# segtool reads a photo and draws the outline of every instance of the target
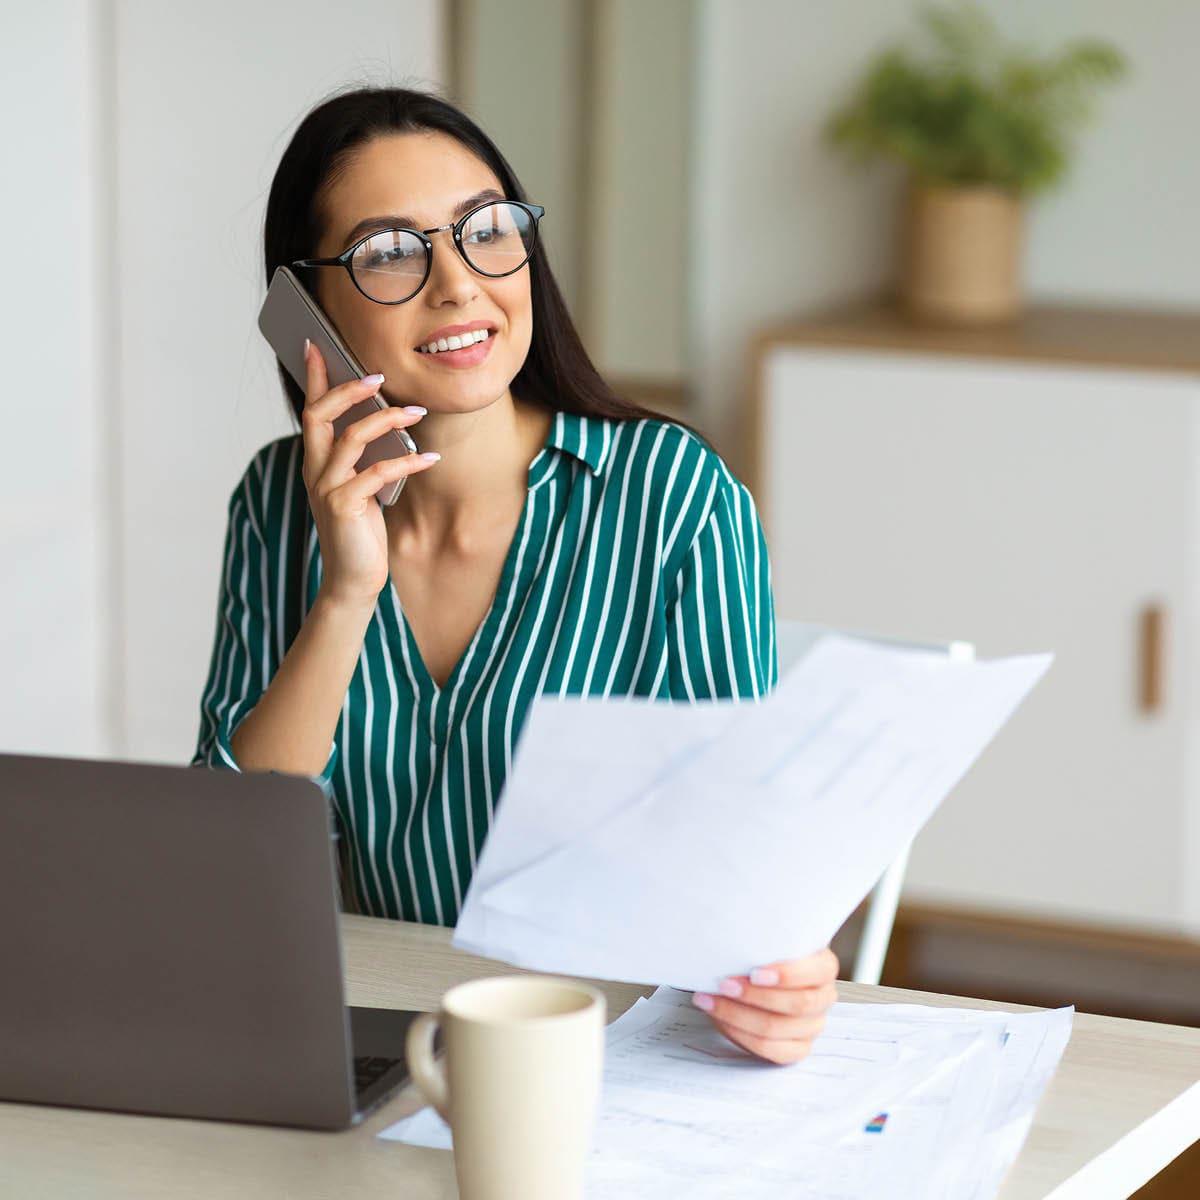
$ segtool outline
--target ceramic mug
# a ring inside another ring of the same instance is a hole
[[[548,976],[526,975],[477,979],[453,987],[443,995],[438,1013],[423,1013],[411,1024],[406,1041],[409,1070],[419,1089],[451,1127],[460,1200],[582,1200],[600,1096],[605,1038],[606,1002],[603,993],[583,983]],[[433,1038],[440,1025],[445,1063],[433,1059]]]

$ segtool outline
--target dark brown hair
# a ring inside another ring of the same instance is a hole
[[[349,166],[356,151],[373,137],[430,130],[451,135],[495,172],[506,198],[529,202],[512,168],[486,133],[462,111],[433,93],[394,87],[358,87],[330,95],[307,114],[296,129],[277,167],[269,193],[264,224],[265,277],[268,285],[277,267],[314,254],[320,239],[324,190]],[[528,264],[531,274],[532,335],[529,351],[511,387],[518,395],[553,411],[620,420],[646,418],[668,421],[683,426],[708,445],[702,434],[685,422],[620,398],[602,378],[581,342],[545,254],[536,251]],[[304,403],[304,391],[279,364],[279,374],[298,429]]]

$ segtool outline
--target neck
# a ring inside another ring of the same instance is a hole
[[[452,549],[464,552],[487,540],[496,527],[504,528],[524,506],[528,485],[528,467],[549,434],[554,415],[544,408],[519,401],[508,391],[485,409],[464,413],[428,413],[410,431],[420,451],[435,450],[444,456],[435,465],[408,477],[396,505],[383,510],[391,544],[419,546],[430,552]]]

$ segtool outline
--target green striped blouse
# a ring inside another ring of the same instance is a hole
[[[441,925],[454,925],[507,775],[529,703],[534,695],[634,695],[682,701],[710,698],[758,699],[775,687],[778,677],[771,571],[764,534],[751,494],[715,452],[680,425],[655,419],[620,421],[559,412],[528,473],[528,494],[491,606],[443,688],[431,680],[391,581],[380,592],[325,767],[316,779],[331,798],[359,912]],[[302,438],[297,434],[271,442],[256,453],[230,497],[212,660],[201,700],[200,732],[192,765],[238,770],[229,737],[265,691],[318,591],[322,567],[319,543],[301,476]],[[303,559],[303,594],[296,566]]]

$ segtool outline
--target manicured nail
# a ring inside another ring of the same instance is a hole
[[[750,979],[751,983],[757,986],[770,986],[778,984],[779,980],[779,976],[777,970],[766,968],[754,968],[750,973]]]
[[[712,996],[704,993],[693,993],[693,1004],[705,1011],[711,1011],[714,1006],[714,1000]]]
[[[304,343],[304,355],[303,353],[304,360],[307,364],[309,354],[310,342],[309,338],[305,336]]]
[[[382,374],[377,373],[363,377],[361,382],[366,385],[373,386],[383,383],[384,377]]]
[[[420,456],[423,460],[431,462],[440,460],[441,456],[439,452],[423,452]]]
[[[740,997],[743,993],[743,988],[740,982],[732,978],[726,978],[721,981],[720,985],[720,989],[723,994],[730,997]]]
[[[424,415],[427,413],[427,409],[420,406],[413,405],[411,406],[405,406],[403,411],[409,414],[416,415]]]

